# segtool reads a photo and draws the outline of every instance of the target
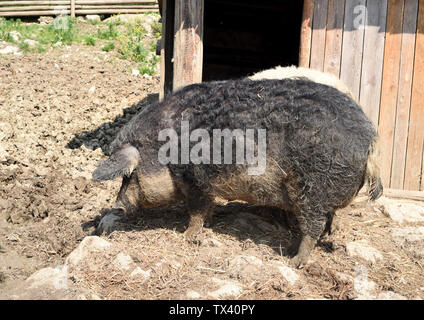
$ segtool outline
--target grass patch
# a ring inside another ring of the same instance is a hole
[[[142,21],[128,23],[117,20],[115,23],[107,23],[99,21],[88,21],[80,22],[76,19],[68,16],[55,17],[54,23],[46,26],[37,24],[25,24],[19,19],[8,19],[0,17],[0,40],[16,44],[24,53],[31,52],[43,52],[51,48],[58,47],[62,45],[71,45],[76,42],[95,47],[97,42],[101,41],[101,50],[109,52],[117,48],[119,58],[132,61],[137,64],[137,67],[140,73],[152,75],[156,73],[157,67],[161,57],[156,56],[156,41],[161,37],[161,24],[157,21],[152,24],[152,31],[149,36],[143,26]],[[31,45],[23,40],[29,39],[37,41],[37,45]],[[87,25],[96,25],[97,28],[88,27]],[[117,27],[119,24],[119,31]]]
[[[95,46],[96,42],[96,39],[94,37],[90,36],[86,36],[84,39],[84,42],[86,45]]]
[[[102,47],[102,51],[108,52],[114,49],[115,49],[115,44],[112,42],[107,43],[105,46]]]

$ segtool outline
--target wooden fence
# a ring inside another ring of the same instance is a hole
[[[16,17],[23,16],[42,16],[66,14],[74,17],[75,15],[98,14],[138,13],[149,12],[157,12],[159,9],[157,1],[146,2],[133,0],[54,0],[50,1],[46,0],[42,1],[34,0],[28,0],[8,1],[0,0],[0,16]]]
[[[381,175],[385,188],[412,190],[424,190],[424,0],[305,0],[301,45],[300,62],[302,66],[309,67],[334,74],[342,79],[359,99],[360,103],[369,117],[378,127],[381,143]],[[361,20],[360,14],[365,14],[366,22],[362,27],[357,27]]]

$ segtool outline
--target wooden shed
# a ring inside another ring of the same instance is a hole
[[[358,98],[366,113],[378,127],[381,141],[381,174],[385,188],[415,191],[424,190],[424,0],[289,0],[285,1],[221,0],[163,0],[161,4],[163,23],[163,33],[161,69],[161,98],[180,87],[201,81],[236,78],[277,65],[290,65],[295,64],[331,73],[341,78]]]

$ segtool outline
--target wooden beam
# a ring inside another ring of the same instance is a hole
[[[299,59],[299,66],[302,67],[309,68],[310,64],[311,47],[312,33],[312,26],[314,7],[314,0],[304,0],[303,15],[302,19],[301,32],[300,48]]]
[[[390,187],[396,189],[404,189],[405,170],[408,139],[408,128],[410,124],[410,113],[413,75],[414,69],[414,62],[417,22],[418,0],[405,0],[404,18],[402,38],[402,45],[398,95],[394,144],[392,169],[391,182]],[[415,174],[419,175],[419,168]]]
[[[422,161],[424,138],[424,0],[419,0],[419,7],[415,56],[414,75],[412,93],[410,117],[408,137],[408,141],[405,178],[404,188],[411,190],[419,190],[421,181],[423,189],[424,185],[423,178],[420,172],[422,169]]]
[[[175,20],[174,59],[174,64],[173,91],[190,84],[202,82],[203,48],[203,27],[204,5],[204,0],[187,0],[185,1],[176,1],[175,6]]]
[[[385,188],[383,192],[383,195],[387,197],[398,198],[414,200],[419,201],[424,201],[424,192],[422,191],[398,190],[400,189],[389,189]]]
[[[384,55],[385,36],[387,12],[387,0],[380,0],[378,1],[367,1],[367,12],[368,18],[367,25],[364,36],[364,43],[362,69],[361,77],[360,98],[360,103],[364,111],[377,128],[379,118],[382,78]]]
[[[75,17],[75,0],[71,0],[70,2],[71,16],[71,17]]]
[[[172,93],[173,85],[173,62],[172,62],[174,46],[174,27],[175,5],[175,0],[164,0],[162,3],[162,27],[161,50],[160,80],[160,86],[159,99],[162,100],[168,95]]]
[[[400,62],[402,39],[404,5],[404,0],[389,0],[388,4],[388,8],[384,62],[381,99],[378,131],[380,138],[380,160],[381,176],[382,182],[385,188],[389,188],[390,184],[393,152],[393,146],[396,111],[398,93]]]
[[[327,11],[328,13],[328,0],[315,0],[314,9],[313,27],[312,34],[311,54],[310,63],[310,67],[317,70],[322,71],[324,70],[325,49],[326,37]]]
[[[328,7],[327,30],[325,49],[324,72],[332,74],[338,77],[340,76],[341,59],[342,51],[343,32],[344,16],[345,0],[329,0]]]

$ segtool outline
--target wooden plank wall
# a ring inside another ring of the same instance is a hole
[[[381,175],[384,186],[391,189],[424,190],[424,5],[424,0],[307,0],[305,4],[301,42],[299,65],[330,73],[340,77],[348,86],[357,98],[365,112],[378,127],[381,144]],[[312,30],[308,29],[308,25],[312,26]]]

